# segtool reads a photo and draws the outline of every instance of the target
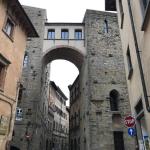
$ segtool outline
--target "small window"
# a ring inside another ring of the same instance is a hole
[[[26,113],[26,115],[32,115],[32,110],[33,109],[29,108]]]
[[[17,107],[16,110],[16,121],[21,121],[23,118],[23,112],[21,108]]]
[[[143,17],[143,22],[141,28],[142,31],[146,30],[146,29],[148,25],[149,15],[150,5],[150,1],[148,0],[140,0],[141,9]]]
[[[46,38],[51,39],[55,39],[55,30],[53,29],[49,29],[48,32],[48,37]]]
[[[122,2],[122,0],[119,0],[119,5],[120,17],[121,22],[120,23],[120,28],[123,28],[123,26],[124,14]]]
[[[111,111],[118,111],[118,105],[119,95],[118,91],[114,90],[113,89],[110,93],[110,105]]]
[[[104,33],[108,33],[108,22],[106,18],[104,21]]]
[[[131,58],[130,51],[129,47],[128,46],[127,53],[127,58],[128,68],[129,72],[128,79],[130,79],[133,73],[133,70]]]
[[[62,29],[61,32],[61,39],[69,39],[69,33],[68,29]]]
[[[142,99],[140,99],[140,100],[136,106],[135,105],[135,110],[137,115],[143,110],[143,106]]]
[[[7,18],[7,20],[3,30],[4,30],[4,31],[8,36],[12,38],[14,29],[14,24],[10,18]]]
[[[27,53],[26,52],[24,56],[23,66],[25,69],[28,65],[28,63],[29,57]]]
[[[4,88],[5,80],[7,68],[10,63],[9,61],[0,54],[0,90],[3,90]]]
[[[76,29],[75,32],[75,39],[79,39],[77,40],[82,39],[82,30],[80,29]]]
[[[20,84],[20,87],[18,95],[18,103],[20,103],[22,99],[23,89],[24,89],[22,84]]]
[[[3,89],[4,87],[4,83],[6,72],[5,74],[6,70],[5,64],[4,66],[1,62],[0,64],[0,88]]]

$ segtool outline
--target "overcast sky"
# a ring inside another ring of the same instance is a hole
[[[42,8],[43,8],[47,10],[48,21],[53,22],[82,22],[83,17],[86,10],[86,9],[103,10],[104,10],[104,0],[19,0],[21,4],[26,5]]]
[[[82,22],[86,9],[102,10],[103,12],[104,8],[104,0],[19,0],[22,5],[26,5],[36,7],[43,8],[47,10],[47,17],[49,22]],[[51,80],[55,81],[56,84],[60,87],[67,97],[69,97],[68,85],[73,83],[73,82],[79,73],[77,68],[71,63],[67,61],[63,60],[57,60],[52,62],[51,73]]]

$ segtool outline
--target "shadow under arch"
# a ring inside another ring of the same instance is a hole
[[[81,68],[85,54],[80,50],[74,47],[68,46],[61,46],[63,45],[59,46],[53,47],[49,49],[45,52],[44,53],[42,60],[44,66],[45,66],[52,61],[58,59],[62,59],[67,60],[73,63],[79,70],[80,72]]]

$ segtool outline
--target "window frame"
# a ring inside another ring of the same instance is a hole
[[[143,0],[140,0],[140,4],[143,17],[143,20],[142,24],[141,29],[143,32],[145,30],[148,23],[150,10],[150,0],[147,0],[147,3],[145,8],[144,5],[142,1]]]
[[[117,90],[113,89],[114,90],[111,90],[109,94],[110,98],[110,110],[112,111],[116,111],[114,112],[119,111],[119,92]]]
[[[123,9],[122,0],[119,0],[119,5],[120,19],[120,26],[121,30],[123,27],[124,17],[124,13]]]
[[[5,80],[7,72],[8,65],[10,64],[10,61],[8,60],[0,53],[0,65],[3,66],[1,71],[0,72],[0,91],[4,91]]]
[[[105,17],[104,22],[104,33],[107,34],[109,30],[108,29],[108,21]]]
[[[128,45],[126,56],[127,58],[128,72],[128,80],[131,79],[133,72],[133,68],[131,56],[130,49]]]
[[[67,29],[61,29],[61,39],[64,40],[68,40],[69,38],[69,30]],[[63,35],[63,33],[64,33],[64,34]]]
[[[82,38],[82,32],[83,34],[82,29],[75,29],[74,34],[74,38],[77,40],[81,40]],[[79,33],[80,33],[80,34],[79,35]]]
[[[14,34],[15,28],[15,23],[11,17],[9,16],[7,16],[4,23],[2,31],[3,31],[8,38],[12,41],[13,41]],[[9,22],[12,26],[11,25],[11,30],[9,34],[8,33],[6,29],[8,21],[9,21]]]
[[[47,35],[47,39],[50,40],[54,40],[55,38],[55,29],[48,29]],[[49,38],[49,33],[51,33],[50,36]]]

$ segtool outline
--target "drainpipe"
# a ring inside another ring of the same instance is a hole
[[[127,0],[129,9],[129,16],[130,14],[131,23],[133,34],[134,40],[136,51],[136,52],[138,63],[140,73],[141,81],[142,84],[144,97],[147,111],[150,113],[150,106],[148,98],[150,97],[150,96],[148,96],[147,92],[146,85],[144,77],[143,69],[141,60],[140,55],[139,51],[140,52],[138,45],[136,34],[134,22],[132,12],[130,0]]]

